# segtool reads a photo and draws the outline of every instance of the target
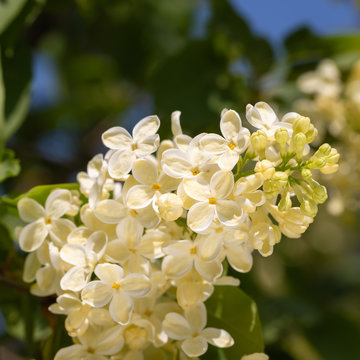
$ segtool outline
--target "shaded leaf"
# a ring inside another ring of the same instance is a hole
[[[13,177],[18,175],[20,171],[20,163],[19,159],[15,158],[15,155],[13,151],[9,149],[4,149],[6,150],[3,150],[0,156],[0,182],[4,181],[6,178]]]
[[[27,2],[27,0],[4,0],[0,1],[0,34],[8,27],[11,22],[15,19]]]
[[[239,288],[228,286],[220,286],[215,289],[214,293],[206,303],[208,314],[208,322],[207,326],[224,329],[229,332],[234,339],[235,343],[232,347],[225,349],[221,349],[219,355],[219,359],[226,359],[228,360],[237,359],[246,354],[250,354],[256,352],[263,352],[264,348],[264,344],[262,338],[261,327],[255,302]],[[206,359],[213,359],[213,357],[203,357]]]

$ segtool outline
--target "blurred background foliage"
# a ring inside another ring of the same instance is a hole
[[[252,22],[241,13],[240,2],[223,0],[129,0],[123,1],[67,0],[0,0],[0,49],[1,53],[0,90],[0,182],[0,193],[14,195],[27,191],[35,185],[72,182],[93,155],[104,150],[100,140],[101,133],[111,126],[120,125],[129,129],[145,115],[157,113],[162,121],[161,137],[170,136],[170,112],[181,109],[183,130],[187,133],[218,132],[220,111],[225,107],[239,111],[245,124],[244,111],[246,104],[262,100],[270,102],[280,113],[293,110],[297,100],[304,96],[297,86],[297,80],[304,72],[314,70],[323,59],[332,58],[338,66],[343,80],[347,78],[355,61],[360,58],[360,32],[355,29],[349,34],[319,35],[307,26],[296,27],[277,44],[253,30]],[[266,259],[256,255],[253,271],[240,276],[242,287],[258,304],[267,353],[273,360],[357,360],[360,353],[360,275],[359,208],[345,206],[344,210],[334,216],[324,205],[314,223],[301,239],[283,239],[271,257]],[[63,329],[63,320],[48,313],[46,308],[54,299],[40,299],[29,295],[27,285],[20,280],[24,258],[13,245],[13,230],[17,224],[16,210],[0,201],[0,359],[24,358],[51,359],[58,348],[70,342]],[[342,139],[325,130],[322,140],[341,146]],[[359,117],[351,119],[353,133],[359,133]],[[359,201],[360,194],[355,191],[352,196]],[[342,193],[341,182],[336,191]]]

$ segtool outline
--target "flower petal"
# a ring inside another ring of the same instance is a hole
[[[227,140],[233,140],[237,138],[239,133],[241,129],[241,121],[240,117],[236,111],[232,110],[227,110],[222,116],[220,123],[220,128],[223,135]]]
[[[185,352],[184,353],[190,357],[197,357],[202,355],[206,352],[208,348],[208,344],[206,340],[202,337],[198,336],[193,338],[191,337],[187,338],[181,345],[181,349]]]
[[[49,234],[53,242],[58,245],[62,245],[65,243],[68,236],[76,227],[74,223],[70,220],[61,218],[62,219],[53,219],[50,227],[49,228]]]
[[[193,265],[193,260],[191,256],[179,256],[175,257],[175,256],[168,255],[163,259],[162,264],[162,271],[164,275],[170,278],[180,278],[182,277],[190,271]]]
[[[156,164],[151,161],[148,158],[144,159],[146,158],[142,159],[138,159],[134,162],[132,171],[133,175],[137,181],[144,185],[152,185],[156,183],[157,182],[158,172],[157,167],[156,169]]]
[[[119,150],[113,153],[109,161],[108,167],[108,171],[111,177],[121,180],[127,176],[131,169],[134,161],[135,161],[136,157],[132,151],[126,149],[124,150]]]
[[[72,265],[85,267],[87,265],[86,254],[84,247],[78,244],[66,244],[61,248],[60,252],[60,256],[62,260]]]
[[[131,253],[128,249],[128,248],[124,243],[122,240],[113,240],[108,243],[108,245],[106,251],[105,259],[109,261],[116,262],[123,264],[129,257]]]
[[[150,291],[151,287],[151,282],[147,276],[139,274],[134,274],[132,273],[127,276],[121,281],[120,285],[122,290],[132,297],[136,297],[137,298],[145,296]]]
[[[203,150],[210,153],[219,154],[223,153],[226,149],[227,145],[227,141],[224,138],[217,134],[208,134],[201,138],[200,143]]]
[[[207,201],[211,196],[210,191],[210,187],[208,181],[202,176],[200,175],[195,177],[187,179],[185,178],[183,181],[183,188],[187,195],[194,199],[198,201]]]
[[[106,283],[111,285],[115,282],[121,283],[119,282],[123,279],[124,273],[123,269],[118,265],[114,264],[103,263],[105,264],[98,264],[95,269],[95,273],[99,279]]]
[[[123,204],[118,201],[111,199],[105,199],[107,200],[100,201],[97,205],[94,211],[96,216],[104,223],[113,224],[118,224],[121,219],[126,216],[127,210],[124,204]]]
[[[177,313],[167,313],[163,322],[163,327],[165,331],[169,337],[175,340],[182,340],[191,335],[191,330],[187,321],[184,317]]]
[[[100,333],[96,347],[96,351],[104,355],[112,355],[118,353],[122,348],[124,344],[124,339],[122,335],[124,329],[121,325],[116,325],[103,331]]]
[[[206,280],[210,282],[212,282],[222,274],[223,268],[220,261],[216,261],[216,260],[210,262],[206,262],[197,257],[194,264],[195,268],[202,277]]]
[[[185,152],[178,149],[169,149],[164,152],[162,156],[162,160],[161,162],[163,171],[170,176],[176,178],[189,177],[193,176],[191,171],[192,165],[188,156]]]
[[[139,121],[134,127],[132,132],[135,143],[140,142],[147,137],[155,134],[159,128],[160,126],[160,122],[159,118],[155,115],[151,115],[153,116],[148,116]]]
[[[215,173],[212,177],[210,183],[210,190],[212,195],[218,199],[225,199],[231,192],[233,188],[234,184],[234,177],[232,172],[228,170],[220,170]]]
[[[113,320],[123,325],[128,324],[133,308],[133,302],[129,295],[124,291],[120,288],[115,291],[112,299],[110,303],[109,310],[111,316]]]
[[[238,246],[230,247],[226,253],[229,264],[233,267],[236,271],[244,273],[250,271],[251,267],[252,267],[253,259],[251,253],[248,248],[246,244],[245,243],[243,247],[242,245]]]
[[[95,231],[89,238],[86,244],[86,252],[88,257],[94,255],[96,256],[96,260],[100,260],[103,255],[105,252],[107,244],[107,234],[103,231]]]
[[[242,223],[244,220],[243,212],[240,206],[235,201],[227,200],[218,200],[216,204],[216,214],[220,222],[228,226],[236,226]]]
[[[120,223],[117,227],[116,230],[117,235],[119,239],[123,239],[128,247],[131,248],[135,247],[140,241],[142,235],[144,230],[143,226],[133,217],[125,217]]]
[[[45,205],[45,209],[46,215],[56,219],[62,216],[68,211],[70,210],[72,197],[69,190],[62,189],[58,189],[51,192],[46,201]]]
[[[150,204],[153,199],[155,191],[148,185],[134,185],[128,192],[126,201],[129,208],[134,209],[141,209],[146,207]]]
[[[142,140],[141,142],[137,142],[137,149],[134,151],[137,157],[143,157],[147,155],[149,155],[157,150],[158,146],[159,146],[160,138],[158,134],[154,134],[143,139]]]
[[[229,148],[228,150],[224,152],[225,153],[221,155],[217,162],[220,168],[226,170],[232,170],[239,160],[239,154],[237,151],[233,151]]]
[[[18,207],[19,215],[21,219],[27,222],[31,222],[35,221],[40,218],[45,216],[45,211],[43,207],[37,202],[34,200],[30,198],[21,198],[18,203]]]
[[[193,231],[198,232],[203,231],[209,227],[213,220],[215,215],[215,206],[205,202],[201,202],[192,206],[188,211],[187,224]]]
[[[75,292],[80,291],[84,288],[86,284],[87,284],[91,274],[85,268],[76,266],[67,271],[65,275],[61,278],[60,285],[63,290],[70,290]]]
[[[61,360],[78,359],[82,358],[85,352],[85,348],[84,345],[76,344],[63,348],[61,348],[56,354],[54,360]]]
[[[111,149],[117,149],[115,150],[124,149],[130,149],[132,144],[133,140],[131,136],[126,129],[125,129],[121,127],[113,127],[105,131],[102,135],[102,140],[105,146],[106,146]]]
[[[21,231],[19,238],[19,243],[20,247],[23,251],[30,252],[37,250],[42,244],[48,234],[48,230],[45,224],[41,221],[37,221],[29,224],[24,227]]]
[[[232,346],[234,343],[234,341],[230,334],[226,331],[222,329],[210,328],[211,327],[204,329],[201,333],[202,336],[211,344],[217,347],[224,348]]]
[[[107,284],[102,281],[95,280],[87,284],[82,291],[81,296],[82,300],[86,303],[94,307],[101,307],[105,305],[109,302],[112,297],[113,293],[111,285]]]
[[[190,307],[185,310],[185,317],[187,320],[191,328],[191,330],[195,332],[196,333],[200,333],[202,329],[203,330],[206,325],[207,321],[207,316],[206,309],[205,305],[201,302],[191,307]]]

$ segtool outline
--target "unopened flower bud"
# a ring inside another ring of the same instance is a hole
[[[312,174],[311,170],[303,168],[301,171],[301,174],[304,180],[308,180],[312,178]]]
[[[331,164],[332,165],[338,163],[339,157],[340,159],[340,154],[338,153],[336,149],[332,148],[330,153],[329,155],[326,159],[327,164]]]
[[[290,192],[287,192],[285,196],[282,196],[282,197],[278,205],[279,210],[282,211],[288,211],[291,207],[292,206],[292,202],[290,196]]]
[[[302,133],[298,133],[293,137],[294,146],[296,153],[302,155],[304,148],[307,142],[306,135]]]
[[[315,217],[317,213],[318,209],[317,205],[314,200],[308,199],[304,199],[301,204],[300,207],[304,214],[311,217]]]
[[[260,130],[252,134],[250,138],[251,144],[254,149],[258,154],[262,154],[266,148],[267,146],[267,134]]]
[[[310,126],[311,123],[309,118],[308,117],[300,116],[294,120],[293,124],[292,128],[293,126],[294,133],[302,133],[304,134],[309,130]]]
[[[328,143],[325,143],[321,145],[315,154],[315,155],[318,154],[321,156],[328,156],[330,153],[332,148],[331,147]]]
[[[275,172],[275,167],[274,169],[273,163],[268,160],[263,160],[258,162],[257,163],[254,169],[256,173],[261,173],[263,176],[265,180],[272,178]]]
[[[278,171],[274,174],[273,178],[274,182],[276,182],[277,183],[279,188],[284,188],[288,183],[288,175],[286,172]]]
[[[314,124],[310,124],[309,130],[305,134],[307,138],[307,143],[309,143],[313,142],[316,138],[318,134],[318,130],[312,125]]]
[[[316,203],[320,203],[320,204],[324,203],[327,199],[327,191],[325,186],[319,185],[313,189],[313,198]]]
[[[277,129],[275,133],[275,140],[280,144],[286,144],[289,140],[289,134],[287,130],[283,128],[279,128],[281,129]]]

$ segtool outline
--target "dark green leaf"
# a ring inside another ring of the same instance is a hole
[[[0,155],[0,182],[4,181],[5,179],[9,177],[13,177],[18,175],[20,171],[20,164],[19,159],[16,159],[13,151],[9,149],[4,149]]]
[[[229,332],[234,339],[235,343],[232,347],[226,349],[222,349],[218,358],[223,360],[225,355],[227,360],[237,359],[246,354],[250,354],[256,352],[263,352],[264,348],[260,322],[255,302],[240,289],[232,286],[218,286],[214,293],[206,303],[208,314],[208,326],[224,329]],[[204,357],[206,360],[211,358]]]
[[[234,339],[235,343],[232,347],[221,350],[217,358],[226,360],[238,359],[244,355],[264,351],[264,344],[261,331],[261,327],[257,309],[255,302],[239,288],[231,286],[217,286],[214,293],[206,303],[208,314],[208,326],[224,329],[229,332]],[[206,360],[211,358],[204,357]]]
[[[27,2],[27,0],[4,0],[0,1],[0,35],[16,17],[21,11]]]

